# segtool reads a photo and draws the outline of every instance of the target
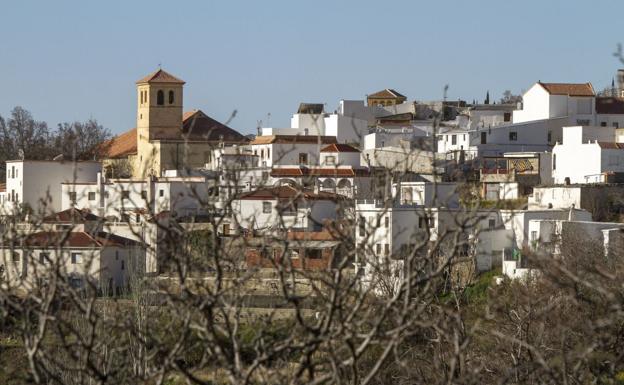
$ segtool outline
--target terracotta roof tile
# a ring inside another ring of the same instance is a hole
[[[320,152],[355,152],[359,153],[361,151],[360,150],[350,145],[346,144],[341,144],[335,143],[328,146],[327,146],[320,150]]]
[[[395,90],[393,89],[386,89],[379,91],[372,94],[368,95],[369,98],[389,98],[387,99],[401,98],[405,99],[406,97]]]
[[[268,144],[280,143],[281,144],[314,144],[318,143],[323,144],[328,144],[337,143],[336,137],[332,136],[301,135],[270,135],[268,136],[258,136],[250,143],[251,145]]]
[[[105,151],[109,159],[110,158],[122,158],[137,153],[137,129],[135,128],[126,132],[115,137],[102,145],[105,146]]]
[[[183,113],[182,132],[183,138],[195,141],[200,141],[234,143],[244,143],[249,142],[247,138],[235,130],[219,122],[205,114],[200,109]]]
[[[279,186],[276,187],[260,189],[242,194],[238,199],[245,200],[272,200],[276,199],[285,200],[301,199],[310,200],[333,200],[342,199],[342,196],[333,193],[325,192],[321,192],[315,193],[296,189],[290,186]]]
[[[44,231],[31,234],[26,237],[24,241],[26,245],[33,247],[46,248],[91,248],[135,246],[139,244],[136,241],[109,233],[102,232],[95,234],[91,234],[84,232]]]
[[[271,172],[271,176],[276,177],[288,177],[311,176],[331,176],[342,177],[365,176],[370,176],[370,170],[363,168],[324,168],[320,167],[316,168],[298,167],[293,167],[291,168],[274,168]]]
[[[595,92],[591,83],[546,83],[538,82],[547,92],[553,95],[583,96],[595,96]]]
[[[601,142],[599,141],[598,143],[601,149],[624,149],[624,143],[608,142]]]
[[[608,97],[596,97],[596,113],[601,114],[624,114],[624,98]]]
[[[43,218],[43,223],[83,223],[87,221],[97,221],[102,219],[89,211],[84,209],[70,208]]]
[[[185,84],[185,82],[178,78],[161,69],[158,69],[145,77],[137,81],[136,84],[149,83],[166,83]]]

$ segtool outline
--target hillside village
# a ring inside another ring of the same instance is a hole
[[[550,252],[555,257],[565,241],[583,239],[599,242],[606,256],[621,247],[624,203],[624,70],[617,71],[618,82],[607,92],[598,93],[590,83],[553,83],[537,81],[514,103],[472,103],[460,100],[416,101],[391,88],[368,94],[364,100],[341,100],[335,109],[317,101],[300,103],[287,127],[258,127],[256,135],[244,135],[210,117],[210,110],[184,109],[184,81],[161,68],[136,82],[137,125],[104,144],[106,157],[88,161],[15,159],[6,162],[6,178],[0,193],[5,238],[2,244],[2,285],[28,292],[48,266],[62,265],[76,288],[89,284],[115,291],[127,287],[133,274],[157,280],[168,274],[171,249],[162,235],[174,228],[182,232],[203,231],[214,235],[220,243],[238,247],[236,268],[271,271],[285,259],[292,270],[323,271],[346,265],[362,287],[377,287],[383,278],[377,266],[381,261],[391,269],[383,274],[401,276],[403,257],[416,249],[426,254],[430,245],[448,241],[447,233],[458,234],[460,250],[453,246],[448,257],[458,253],[464,257],[454,276],[460,285],[467,284],[481,273],[496,270],[499,280],[523,280],[540,274],[526,254]],[[208,267],[199,273],[209,276],[215,273]],[[275,245],[276,239],[289,241],[285,244]],[[435,256],[444,258],[444,248]]]

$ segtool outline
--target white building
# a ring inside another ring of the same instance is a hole
[[[270,233],[285,230],[318,231],[325,221],[338,218],[343,209],[344,201],[341,197],[333,193],[323,192],[318,193],[301,191],[289,186],[270,187],[241,194],[232,203],[233,216],[238,229],[233,229],[239,232],[244,230],[266,232]]]
[[[513,111],[513,122],[517,123],[556,118],[566,117],[570,120],[564,125],[590,125],[594,124],[595,114],[595,92],[591,83],[548,83],[536,82],[523,96],[522,109]]]
[[[553,149],[553,176],[555,184],[586,183],[601,183],[613,181],[617,174],[624,172],[624,144],[615,142],[615,127],[599,127],[575,126],[564,128],[563,143],[557,143]]]
[[[36,213],[44,210],[43,214],[60,211],[62,207],[62,183],[69,182],[89,183],[96,182],[97,176],[101,171],[101,163],[94,161],[81,161],[77,162],[61,161],[10,160],[6,162],[6,191],[0,194],[1,212],[8,215],[21,206],[28,206]]]
[[[274,135],[270,136],[258,136],[249,144],[253,155],[259,156],[258,165],[262,167],[272,167],[276,165],[298,165],[311,166],[320,164],[320,150],[328,145],[337,143],[336,138],[332,136],[298,135]]]
[[[459,208],[459,196],[457,192],[458,183],[450,182],[435,182],[413,181],[403,181],[392,185],[392,197],[404,205],[412,205],[430,207]]]
[[[111,290],[125,287],[133,275],[143,273],[144,252],[139,243],[123,237],[103,232],[90,232],[74,228],[58,231],[44,231],[28,234],[18,245],[7,241],[0,246],[0,264],[4,267],[5,275],[4,285],[14,290],[28,292],[38,285],[49,282],[59,276],[67,280],[70,285],[77,288],[84,288],[87,280],[97,288]]]

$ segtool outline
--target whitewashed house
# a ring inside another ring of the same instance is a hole
[[[81,183],[96,183],[98,173],[100,173],[102,168],[101,163],[96,161],[83,161],[75,162],[58,160],[48,161],[22,160],[11,160],[6,162],[6,184],[4,192],[0,192],[1,212],[8,215],[21,206],[28,206],[36,213],[43,211],[44,215],[62,210],[62,183],[76,182]]]
[[[239,233],[246,230],[270,233],[287,230],[306,231],[318,231],[325,221],[344,217],[345,201],[341,196],[327,192],[314,192],[302,191],[289,186],[280,186],[261,189],[241,194],[231,203],[235,225],[239,228],[233,230]]]
[[[602,183],[619,181],[624,170],[624,143],[616,143],[615,138],[615,127],[600,127],[574,126],[564,128],[563,142],[555,145],[553,149],[553,158],[552,163],[554,183],[558,184],[583,183]]]
[[[39,285],[45,285],[57,278],[63,279],[70,285],[77,288],[84,288],[87,284],[97,289],[110,290],[126,287],[132,277],[143,274],[145,253],[140,243],[121,236],[99,231],[90,231],[75,224],[62,223],[69,228],[56,230],[33,232],[15,242],[4,242],[0,247],[0,264],[4,272],[4,286],[13,290],[28,292]]]
[[[565,125],[593,125],[595,117],[595,92],[591,83],[547,83],[537,82],[523,94],[522,109],[513,111],[513,123],[520,123],[541,120],[566,117],[568,121]]]
[[[320,164],[320,150],[330,144],[337,143],[336,137],[331,136],[297,135],[273,135],[269,136],[257,136],[249,145],[254,156],[258,156],[258,165],[262,167],[272,167],[278,165],[296,165],[311,166]]]

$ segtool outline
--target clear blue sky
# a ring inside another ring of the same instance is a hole
[[[359,99],[382,88],[394,88],[413,99],[440,99],[444,85],[449,84],[449,98],[483,99],[487,89],[495,99],[506,89],[519,92],[538,80],[558,82],[592,82],[597,90],[609,84],[616,69],[622,65],[612,56],[618,42],[624,42],[624,35],[617,19],[624,9],[622,1],[571,1],[567,0],[477,1],[456,0],[436,1],[219,1],[29,1],[25,0],[2,3],[0,30],[0,114],[6,117],[13,106],[21,105],[52,126],[62,121],[83,120],[94,117],[116,134],[135,126],[135,81],[163,64],[163,68],[185,80],[185,110],[197,108],[224,122],[235,109],[239,113],[229,125],[244,133],[254,133],[258,119],[276,127],[286,127],[299,102],[323,102],[332,110],[340,99]]]

